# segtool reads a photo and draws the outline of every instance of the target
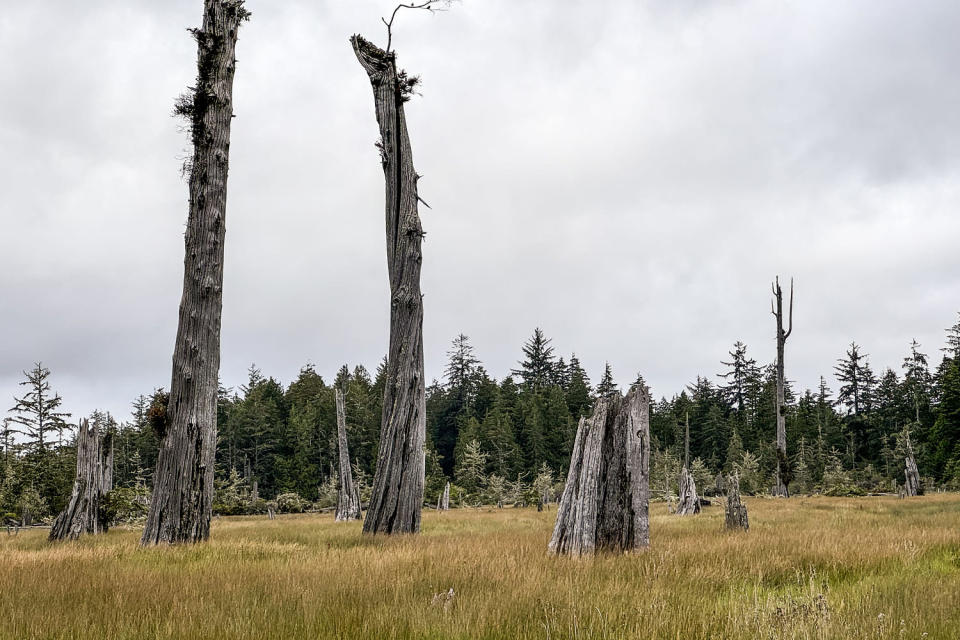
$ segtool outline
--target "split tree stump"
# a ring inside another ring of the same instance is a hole
[[[335,521],[342,521],[357,520],[361,518],[361,509],[360,498],[357,486],[353,483],[346,431],[344,404],[344,397],[339,387],[335,392],[337,426],[338,430],[339,466],[339,487]]]
[[[598,399],[592,418],[580,418],[565,488],[559,504],[555,528],[549,546],[550,553],[578,556],[592,554],[598,549],[619,552],[646,547],[649,543],[649,397],[646,389],[636,386],[623,398],[619,393]]]
[[[108,433],[101,437],[97,426],[90,427],[88,420],[84,419],[81,423],[77,437],[77,470],[70,499],[64,511],[59,514],[53,525],[49,536],[50,540],[76,539],[85,534],[99,534],[107,531],[108,523],[102,509],[105,496],[113,487],[113,444],[112,435]]]
[[[727,494],[725,518],[725,524],[727,529],[739,529],[748,530],[749,526],[748,515],[746,506],[742,503],[739,488],[739,479],[737,475],[728,477],[727,483]]]
[[[701,508],[695,482],[692,475],[685,466],[681,471],[679,482],[679,499],[676,514],[681,516],[694,515],[700,513]]]

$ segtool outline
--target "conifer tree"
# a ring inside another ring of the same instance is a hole
[[[521,368],[512,370],[512,374],[520,376],[525,387],[533,391],[538,391],[552,382],[555,367],[554,348],[550,345],[551,340],[546,338],[542,330],[537,326],[533,335],[523,346],[524,359],[519,362]]]

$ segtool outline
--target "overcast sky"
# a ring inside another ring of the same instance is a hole
[[[422,94],[406,106],[421,194],[433,208],[424,210],[425,355],[428,378],[440,377],[450,339],[465,332],[493,376],[506,376],[535,326],[542,327],[560,354],[576,352],[596,382],[607,359],[623,385],[642,371],[657,396],[674,394],[700,374],[713,376],[737,339],[763,364],[774,358],[774,321],[768,310],[772,276],[796,278],[795,330],[787,345],[787,374],[803,389],[827,374],[852,339],[863,345],[875,369],[899,365],[913,337],[939,362],[945,327],[956,321],[960,299],[960,2],[944,1],[668,1],[464,0],[443,14],[406,12],[398,17],[394,42],[401,66],[423,77]],[[174,98],[194,80],[196,48],[185,29],[200,23],[201,0],[10,0],[0,13],[0,396],[10,406],[23,370],[42,360],[67,409],[80,416],[99,406],[125,417],[132,397],[168,384],[182,275],[187,186],[178,173],[189,142],[171,112]],[[345,362],[375,369],[388,344],[388,295],[383,232],[383,189],[371,88],[347,41],[352,32],[385,43],[381,19],[394,5],[384,0],[247,0],[253,14],[238,42],[227,222],[221,376],[228,387],[242,383],[252,362],[287,385],[309,361],[328,379]]]

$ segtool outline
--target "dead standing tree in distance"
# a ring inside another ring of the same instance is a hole
[[[99,534],[107,531],[108,523],[103,512],[104,501],[107,493],[113,489],[113,437],[108,432],[101,437],[97,424],[90,426],[88,420],[84,419],[80,424],[76,442],[77,450],[77,470],[71,496],[66,508],[56,518],[49,535],[50,540],[76,539],[85,534]]]
[[[635,385],[624,398],[618,393],[598,399],[592,418],[580,418],[565,488],[558,507],[557,518],[549,549],[553,553],[580,556],[594,553],[597,549],[621,552],[647,547],[649,543],[649,398],[647,390],[640,385]]]
[[[345,421],[344,400],[342,392],[338,387],[335,392],[337,427],[338,431],[339,466],[339,487],[335,521],[345,521],[361,519],[361,508],[359,492],[353,481],[349,455]]]
[[[446,482],[444,490],[438,502],[438,510],[443,511],[448,511],[450,507],[449,508],[450,496],[450,483]]]
[[[908,430],[905,437],[906,452],[905,461],[905,476],[904,495],[911,497],[923,494],[918,470]]]
[[[374,96],[376,118],[380,129],[379,147],[385,180],[385,216],[387,264],[391,296],[390,335],[379,449],[370,502],[363,527],[364,533],[416,533],[420,530],[425,474],[425,401],[422,329],[423,311],[420,285],[422,229],[418,211],[417,173],[414,168],[403,106],[415,89],[418,79],[397,68],[395,52],[390,50],[393,20],[400,8],[431,9],[439,2],[428,1],[418,5],[399,5],[387,25],[388,43],[385,51],[356,34],[350,38],[354,53],[370,80]]]
[[[242,0],[205,0],[202,27],[192,31],[198,46],[198,71],[195,88],[180,99],[174,112],[189,119],[194,155],[184,168],[189,170],[189,212],[186,230],[183,290],[174,353],[169,400],[163,410],[155,482],[141,545],[203,541],[209,537],[213,493],[221,318],[226,201],[231,121],[233,117],[232,92],[235,67],[235,47],[240,24],[250,17]]]
[[[784,332],[783,315],[783,297],[778,276],[772,286],[774,298],[771,302],[771,313],[775,316],[777,327],[776,398],[776,439],[777,461],[775,496],[788,497],[789,472],[787,455],[786,451],[784,354],[785,343],[792,332],[793,282],[791,278],[789,308],[789,322],[788,329]]]
[[[746,505],[742,504],[739,488],[739,477],[737,473],[728,477],[727,483],[727,494],[725,516],[725,525],[727,529],[749,529],[749,523]]]
[[[676,515],[684,516],[698,514],[701,509],[700,501],[698,495],[694,479],[689,470],[689,415],[687,412],[685,423],[685,454],[684,461],[679,480],[679,497]]]

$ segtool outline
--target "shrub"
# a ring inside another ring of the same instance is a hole
[[[276,496],[277,511],[281,513],[303,513],[307,507],[309,503],[296,493],[283,493]]]
[[[150,492],[144,487],[129,488],[125,487],[114,489],[106,494],[102,507],[103,515],[109,525],[134,523],[146,518],[149,506]]]

